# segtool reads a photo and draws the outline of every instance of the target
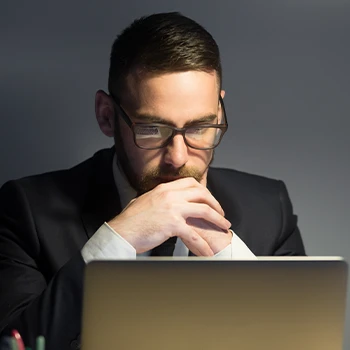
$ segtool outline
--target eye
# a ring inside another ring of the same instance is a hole
[[[137,138],[160,138],[162,137],[161,132],[159,127],[155,126],[136,126],[134,130]]]
[[[201,127],[191,127],[186,130],[186,133],[193,135],[199,135],[204,133],[205,132],[205,128]]]

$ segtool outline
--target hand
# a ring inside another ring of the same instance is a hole
[[[228,230],[224,230],[204,220],[193,218],[189,218],[186,223],[191,226],[209,245],[215,255],[228,246],[231,242],[232,238],[232,233]],[[190,250],[196,255],[201,255],[198,252]],[[184,239],[183,242],[188,247],[188,242]]]
[[[229,221],[224,218],[224,213],[220,205],[217,201],[211,194],[206,187],[200,184],[192,178],[184,178],[159,185],[150,191],[130,202],[128,206],[117,216],[108,223],[114,230],[134,247],[137,253],[141,253],[154,248],[162,243],[170,237],[177,236],[181,238],[195,255],[210,256],[215,255],[205,237],[211,241],[210,234],[202,235],[198,233],[198,227],[196,228],[187,223],[187,219],[197,219],[197,223],[202,221],[210,223],[226,232],[231,225]]]

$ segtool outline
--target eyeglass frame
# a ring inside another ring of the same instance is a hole
[[[220,143],[224,135],[228,128],[228,125],[224,103],[220,94],[219,96],[219,100],[223,113],[225,119],[223,124],[200,124],[200,127],[215,128],[222,130],[219,141],[215,146],[208,148],[203,148],[195,147],[189,144],[186,138],[185,134],[188,129],[193,128],[193,125],[184,128],[180,128],[170,125],[158,123],[141,123],[133,122],[129,116],[119,103],[119,99],[111,94],[111,97],[116,106],[120,109],[122,118],[133,132],[133,136],[134,142],[137,147],[141,149],[150,150],[161,149],[168,146],[176,135],[178,134],[182,135],[185,143],[188,147],[199,150],[208,150],[215,149]],[[156,147],[148,148],[138,145],[136,141],[135,126],[140,126],[161,127],[166,127],[172,130],[172,134],[161,147]]]

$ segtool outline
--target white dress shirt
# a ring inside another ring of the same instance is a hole
[[[140,256],[150,256],[150,251],[141,254],[137,254],[135,248],[116,232],[105,222],[86,243],[81,251],[83,259],[87,263],[93,260],[106,260],[129,259],[135,259]],[[221,251],[214,255],[214,258],[238,260],[253,260],[257,259],[243,241],[231,230],[232,234],[232,238],[231,243]],[[113,160],[112,169],[115,183],[119,193],[122,208],[125,208],[130,201],[136,197],[136,192],[130,185],[126,176],[118,164],[115,154]],[[178,236],[173,255],[174,256],[188,257],[189,250]]]

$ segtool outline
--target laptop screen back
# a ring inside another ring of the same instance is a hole
[[[179,260],[158,258],[132,261],[94,262],[86,267],[83,317],[82,350],[112,349],[125,350],[190,350],[266,349],[271,350],[313,349],[317,350],[342,349],[346,294],[347,266],[341,259],[315,260],[310,258],[282,259],[262,259],[254,261],[231,261],[200,259]]]

